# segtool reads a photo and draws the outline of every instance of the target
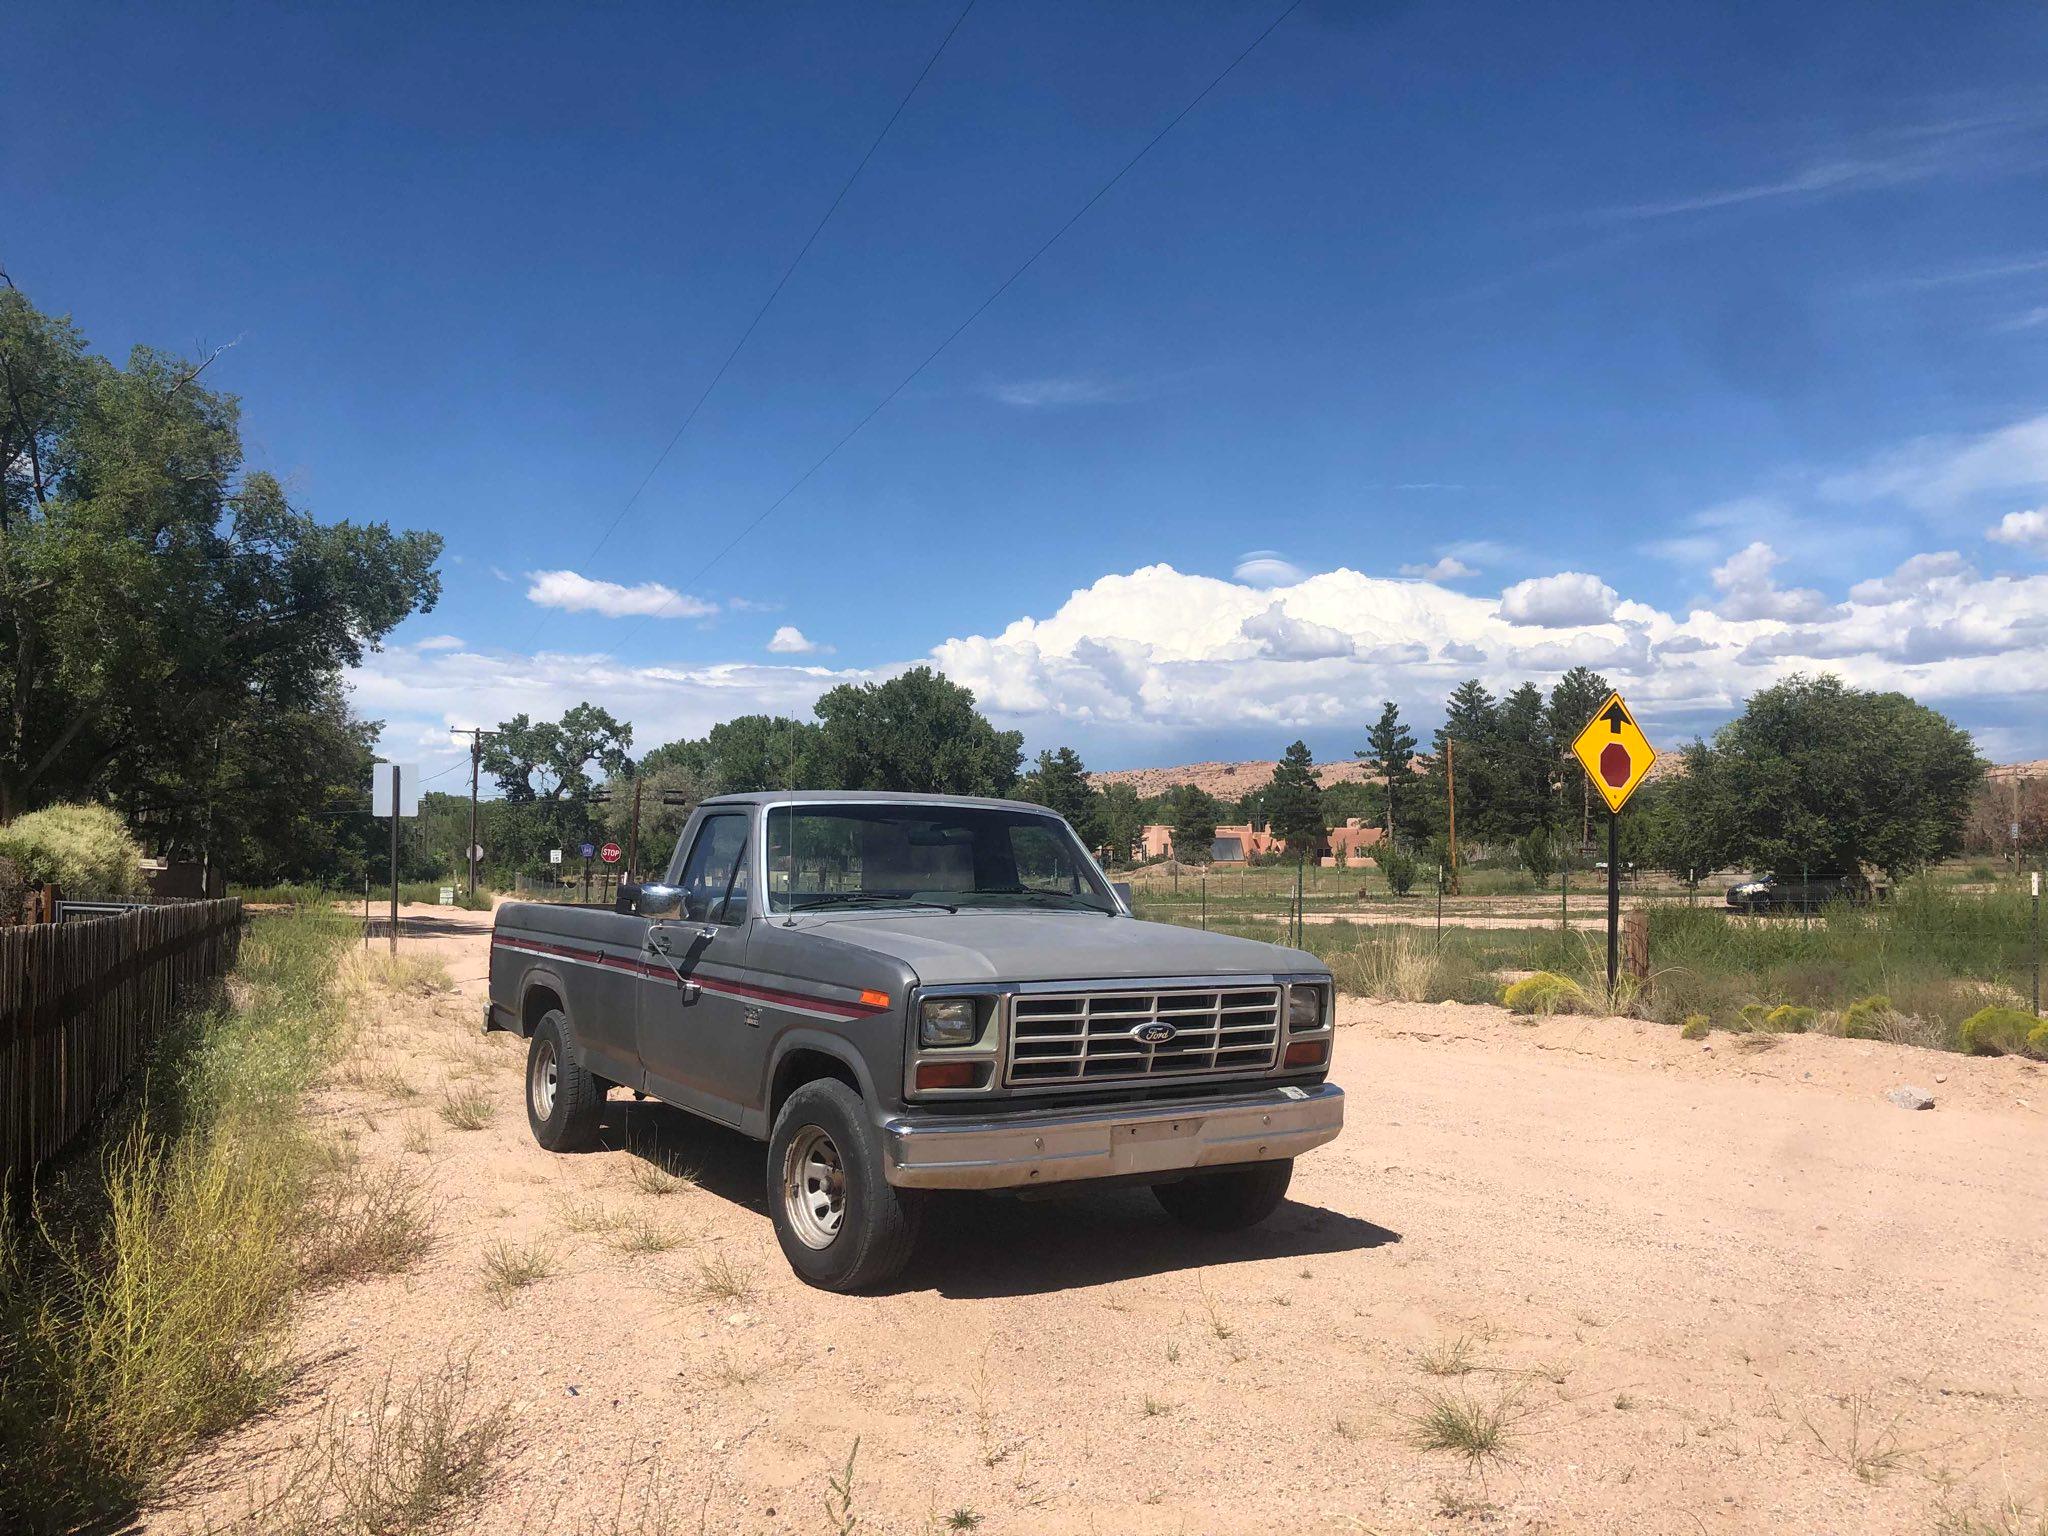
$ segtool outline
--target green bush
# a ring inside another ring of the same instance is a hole
[[[55,884],[71,895],[126,895],[142,891],[141,849],[117,815],[102,806],[79,804],[54,806],[22,816],[0,830],[0,856],[12,861],[31,884]]]
[[[1688,1040],[1704,1039],[1711,1032],[1711,1022],[1707,1014],[1693,1013],[1686,1017],[1680,1029],[1680,1038]]]
[[[1896,1012],[1891,999],[1883,994],[1873,994],[1854,1001],[1845,1012],[1843,1018],[1843,1034],[1848,1037],[1862,1039],[1883,1038],[1882,1023]]]
[[[2027,1047],[2028,1053],[2039,1058],[2048,1059],[2048,1021],[2041,1021],[2031,1029],[2027,1037]]]
[[[1416,872],[1415,860],[1406,853],[1394,848],[1388,848],[1376,854],[1376,861],[1393,894],[1398,897],[1407,896],[1413,888]]]
[[[1767,1028],[1775,1032],[1786,1033],[1805,1032],[1811,1029],[1817,1018],[1817,1012],[1814,1008],[1790,1004],[1781,1004],[1766,1015],[1764,1023]]]
[[[2029,1048],[2031,1036],[2039,1022],[2034,1015],[2022,1009],[1994,1005],[1982,1008],[1963,1022],[1960,1033],[1960,1045],[1965,1052],[1983,1055],[2021,1054]]]
[[[1500,1001],[1517,1014],[1544,1016],[1560,1012],[1574,1011],[1586,1002],[1585,993],[1575,981],[1552,972],[1542,971],[1509,985],[1500,994]]]
[[[1753,1002],[1742,1005],[1740,1016],[1744,1023],[1754,1029],[1766,1028],[1770,1007],[1762,1003]]]

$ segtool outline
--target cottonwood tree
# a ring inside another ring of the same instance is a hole
[[[1668,786],[1656,822],[1696,840],[1677,856],[1689,865],[1713,868],[1744,862],[1760,870],[1854,872],[1869,864],[1896,878],[1959,851],[1972,802],[1986,771],[1969,735],[1945,716],[1899,693],[1857,690],[1826,674],[1796,675],[1751,697],[1741,716],[1686,752],[1687,772]],[[1662,866],[1675,867],[1669,845],[1655,856]]]
[[[751,793],[774,789],[816,789],[844,787],[823,780],[816,750],[821,727],[812,722],[780,716],[757,714],[736,717],[713,726],[705,737],[665,744],[648,753],[640,765],[645,772],[676,765],[698,776],[708,793]]]
[[[584,701],[565,711],[559,722],[532,721],[524,712],[500,724],[486,738],[480,765],[496,779],[505,798],[514,803],[582,803],[591,796],[593,767],[605,775],[621,774],[634,763],[631,757],[632,727],[601,708]]]
[[[844,684],[827,691],[813,707],[821,726],[815,745],[818,787],[978,795],[1005,795],[1017,784],[1023,737],[1016,731],[998,731],[975,707],[974,694],[933,669],[920,666],[882,684]]]
[[[250,760],[251,743],[289,739],[295,721],[313,741],[344,748],[297,763],[293,785],[311,806],[362,794],[363,743],[336,691],[340,675],[409,614],[431,610],[439,595],[437,534],[393,531],[384,523],[316,522],[270,474],[244,470],[237,399],[203,382],[215,355],[195,361],[137,346],[123,367],[93,353],[70,320],[42,313],[0,277],[0,821],[55,799],[103,798],[141,822],[163,851],[189,853],[234,827],[238,874],[317,858],[319,837],[295,817],[280,848],[266,842],[275,805],[261,799],[263,765]]]

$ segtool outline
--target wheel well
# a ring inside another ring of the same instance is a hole
[[[523,1035],[531,1037],[541,1018],[549,1011],[562,1008],[561,1000],[549,985],[537,984],[527,990],[522,1000],[521,1017],[521,1029]]]
[[[853,1069],[842,1060],[822,1050],[800,1048],[792,1051],[777,1065],[768,1108],[768,1119],[772,1126],[783,1104],[796,1089],[812,1081],[829,1078],[843,1082],[858,1094],[862,1088]]]

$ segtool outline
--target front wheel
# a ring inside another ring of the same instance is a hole
[[[536,1141],[546,1150],[557,1152],[579,1150],[595,1141],[604,1095],[596,1078],[577,1062],[573,1044],[573,1029],[564,1013],[552,1009],[539,1020],[529,1042],[526,1089],[529,1124]]]
[[[768,1200],[779,1245],[799,1278],[822,1289],[844,1293],[880,1284],[900,1273],[914,1249],[921,1209],[916,1197],[889,1184],[884,1175],[878,1137],[859,1095],[842,1081],[823,1079],[798,1087],[779,1111],[769,1142],[767,1162]]]
[[[1219,1232],[1246,1229],[1263,1221],[1275,1211],[1287,1194],[1293,1170],[1293,1158],[1253,1164],[1242,1168],[1155,1185],[1152,1191],[1163,1208],[1175,1219],[1198,1230]]]

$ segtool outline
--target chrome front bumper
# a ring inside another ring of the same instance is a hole
[[[1020,1112],[999,1117],[964,1119],[894,1114],[880,1123],[886,1178],[894,1185],[923,1188],[989,1189],[1031,1187],[1078,1180],[1179,1171],[1294,1157],[1337,1137],[1343,1122],[1343,1091],[1328,1083],[1309,1088],[1287,1087],[1177,1102]]]

